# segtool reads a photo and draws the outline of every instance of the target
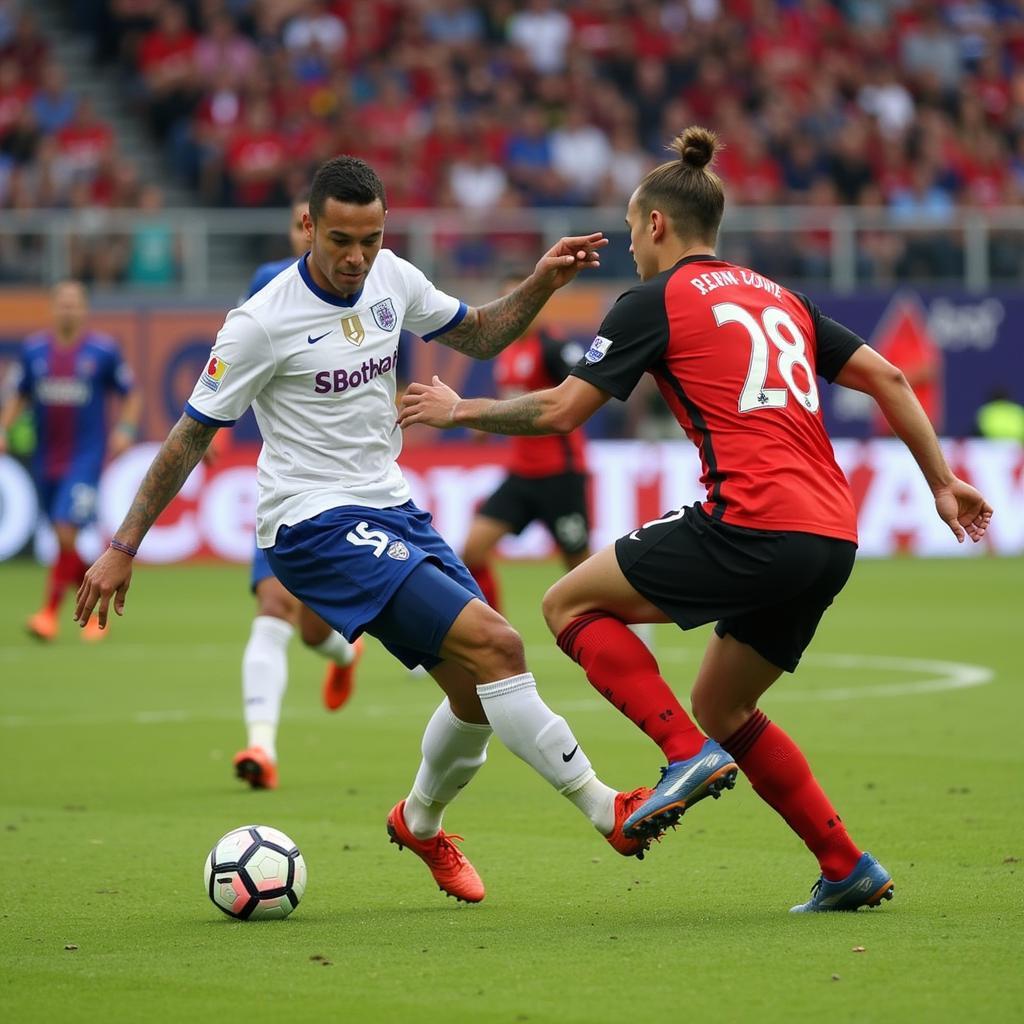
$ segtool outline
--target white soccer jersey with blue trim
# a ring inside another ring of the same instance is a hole
[[[387,249],[380,250],[359,294],[344,300],[319,288],[312,280],[305,257],[273,279],[266,287],[228,314],[185,410],[191,417],[210,425],[231,426],[252,404],[264,443],[258,462],[257,543],[264,548],[272,546],[279,527],[309,519],[330,508],[348,504],[382,508],[403,504],[411,494],[396,461],[402,445],[395,404],[399,332],[403,328],[428,340],[456,326],[466,314],[465,304],[435,288],[419,270]]]

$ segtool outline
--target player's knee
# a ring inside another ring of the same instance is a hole
[[[488,609],[488,614],[479,624],[471,657],[474,663],[473,671],[479,681],[491,681],[526,671],[524,646],[519,633],[501,616]]]
[[[303,644],[311,648],[317,648],[327,640],[333,631],[332,627],[317,616],[313,617],[300,612],[299,617],[299,633]]]
[[[525,667],[525,655],[523,642],[518,632],[504,619],[500,619],[497,623],[489,624],[486,634],[485,641],[486,648],[499,661],[508,665],[511,674],[523,671]]]
[[[267,616],[284,620],[291,623],[294,618],[294,602],[284,595],[273,592],[264,594],[258,594],[258,603],[257,614],[261,616]]]
[[[711,688],[696,688],[691,695],[691,709],[694,717],[700,727],[708,736],[720,741],[731,735],[745,723],[756,709],[756,704],[733,705],[722,701]]]
[[[543,616],[552,634],[557,637],[572,618],[571,608],[565,597],[565,588],[560,586],[561,580],[550,587],[543,596],[541,607]]]

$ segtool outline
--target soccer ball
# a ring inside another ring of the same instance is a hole
[[[297,906],[304,893],[307,881],[307,871],[303,857],[294,842],[280,830],[264,825],[247,825],[228,831],[214,846],[204,864],[204,880],[206,891],[214,905],[230,917],[241,920],[284,918]]]

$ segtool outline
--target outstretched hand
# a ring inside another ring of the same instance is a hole
[[[596,268],[600,266],[600,257],[599,250],[607,245],[609,240],[599,231],[585,236],[564,237],[542,256],[536,265],[534,275],[540,282],[553,289],[559,288],[570,282],[582,268]]]
[[[97,616],[100,629],[106,629],[110,600],[114,598],[114,609],[119,616],[123,616],[126,594],[130,585],[132,573],[132,558],[127,554],[109,547],[87,571],[78,591],[74,619],[84,628],[98,602]]]
[[[974,542],[980,541],[986,532],[993,513],[992,508],[977,489],[955,477],[952,484],[935,491],[935,504],[938,515],[949,527],[960,544],[968,537]]]
[[[413,382],[406,388],[400,403],[398,423],[402,429],[417,423],[440,428],[453,426],[453,414],[455,406],[462,398],[435,374],[430,385]]]

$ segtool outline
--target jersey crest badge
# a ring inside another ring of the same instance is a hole
[[[371,306],[371,312],[375,322],[380,329],[390,333],[396,327],[398,320],[391,298],[387,298]]]
[[[597,334],[593,340],[589,348],[584,357],[587,363],[593,364],[601,361],[605,356],[612,345],[612,341]]]
[[[408,560],[410,553],[408,548],[402,541],[396,540],[391,543],[387,549],[387,554],[390,558],[401,561]]]
[[[211,356],[200,378],[200,383],[213,392],[217,392],[223,379],[230,367],[231,366],[217,356]]]
[[[356,346],[360,346],[365,337],[365,331],[357,314],[353,314],[342,318],[341,323],[342,332],[347,341]]]

